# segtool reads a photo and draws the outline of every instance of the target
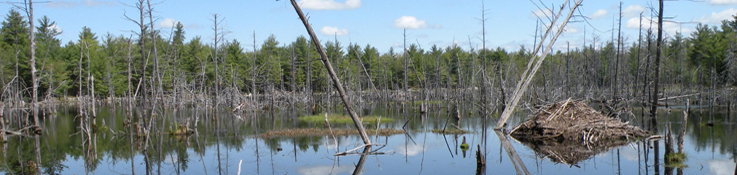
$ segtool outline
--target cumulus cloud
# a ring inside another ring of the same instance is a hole
[[[737,9],[733,8],[729,8],[729,9],[719,12],[713,12],[709,15],[705,16],[703,16],[699,19],[698,19],[693,22],[696,22],[708,24],[710,23],[715,24],[721,23],[722,20],[728,19],[732,19],[733,15],[737,14]]]
[[[595,11],[593,14],[589,15],[589,17],[595,20],[595,19],[599,19],[608,15],[608,11],[603,9],[598,9],[600,10]]]
[[[316,165],[318,166],[306,167],[298,167],[297,170],[298,173],[304,175],[313,175],[334,174],[348,173],[353,171],[356,168],[350,165],[343,165],[335,167],[334,166],[320,165]]]
[[[730,175],[735,173],[732,167],[735,167],[735,163],[730,160],[708,160],[707,163],[708,168],[711,173],[711,174],[720,175]]]
[[[323,26],[325,27],[321,28],[319,32],[324,35],[333,36],[335,35],[340,36],[344,36],[349,34],[348,30],[346,29],[340,29],[336,27],[327,26]]]
[[[297,2],[300,6],[301,8],[315,10],[345,10],[354,9],[359,7],[362,5],[361,0],[348,0],[343,3],[339,2],[335,2],[334,0],[301,0]]]
[[[671,35],[675,34],[677,32],[686,33],[690,33],[693,29],[689,27],[683,27],[678,23],[664,21],[663,26],[663,31],[668,34]],[[649,28],[650,28],[650,26],[653,31],[657,30],[657,19],[652,19],[648,17],[643,17],[642,20],[642,26],[643,32]],[[625,28],[635,29],[639,29],[639,25],[640,19],[638,18],[631,18],[627,20],[625,24]]]
[[[710,0],[709,3],[709,4],[716,5],[737,5],[737,0]]]
[[[157,25],[158,28],[169,29],[170,29],[176,26],[177,23],[181,23],[184,27],[185,28],[193,29],[198,28],[200,28],[199,24],[195,23],[185,23],[175,19],[169,18],[164,18],[164,19],[159,21]]]
[[[162,20],[159,23],[159,27],[162,28],[171,28],[175,26],[179,21],[180,23],[180,21],[170,18],[166,18]]]
[[[534,11],[533,11],[530,16],[534,18],[544,18],[542,19],[548,18],[552,18],[554,16],[553,12],[547,9],[538,9]]]
[[[63,29],[56,24],[54,24],[48,27],[47,28],[54,33],[61,34],[59,33],[63,33]]]
[[[397,153],[408,156],[414,156],[420,153],[424,150],[423,145],[415,144],[411,144],[405,148],[405,146],[398,146],[394,149],[397,149]]]
[[[413,16],[402,16],[394,21],[393,26],[397,28],[416,29],[424,28],[428,27],[428,26],[425,20],[420,20]]]
[[[113,6],[117,5],[117,1],[108,1],[88,0],[82,0],[78,1],[52,1],[44,4],[48,7],[53,8],[71,8],[81,6],[92,7],[105,5],[106,6]]]
[[[622,10],[623,17],[625,18],[638,17],[640,13],[645,11],[645,8],[639,5],[631,5]]]
[[[578,26],[572,25],[568,24],[570,25],[566,25],[564,31],[566,33],[578,33],[580,32],[580,28]]]

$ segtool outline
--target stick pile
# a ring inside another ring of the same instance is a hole
[[[551,141],[561,143],[566,142],[577,143],[581,143],[586,146],[606,146],[613,142],[638,138],[649,136],[650,133],[637,127],[629,125],[628,122],[621,122],[619,119],[607,117],[594,109],[589,107],[585,103],[578,101],[573,101],[569,100],[543,107],[530,119],[514,128],[510,133],[511,136],[521,141],[540,142],[547,142]]]

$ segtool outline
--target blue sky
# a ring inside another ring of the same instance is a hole
[[[392,47],[401,51],[403,39],[403,28],[407,28],[407,44],[418,44],[426,50],[433,45],[445,47],[455,43],[466,49],[470,47],[480,48],[482,43],[481,0],[298,0],[304,12],[308,13],[314,29],[323,42],[336,39],[345,45],[350,42],[364,46],[369,43],[383,53]],[[187,40],[200,35],[205,42],[212,43],[213,35],[213,14],[223,17],[224,28],[228,31],[226,39],[240,41],[246,50],[252,50],[253,32],[258,46],[272,33],[281,44],[289,44],[301,35],[306,36],[306,32],[288,0],[156,0],[154,8],[155,25],[167,38],[173,21],[184,23]],[[37,19],[45,15],[57,23],[57,28],[64,32],[59,37],[63,43],[76,40],[83,26],[87,26],[99,36],[108,33],[127,36],[134,35],[137,26],[123,17],[139,18],[133,0],[108,1],[104,0],[54,0],[34,5]],[[494,0],[485,0],[486,16],[487,48],[501,47],[510,50],[517,50],[521,45],[532,46],[537,18],[534,14],[545,14],[537,8],[543,6],[540,1]],[[666,22],[664,26],[667,35],[673,35],[677,30],[687,34],[694,30],[696,23],[719,25],[721,20],[732,19],[731,15],[737,15],[737,0],[706,0],[698,2],[685,1],[665,1],[665,16],[678,23]],[[591,43],[595,35],[599,43],[611,39],[614,18],[618,15],[619,1],[588,0],[580,8],[580,13],[588,17],[588,22],[570,23],[556,45],[555,49],[564,49],[567,41],[573,47],[582,45],[585,31],[587,43]],[[649,26],[650,6],[657,7],[657,0],[623,0],[622,34],[628,44],[637,40],[639,13],[644,11],[643,26]],[[564,0],[542,0],[545,6],[558,8]],[[0,8],[6,12],[14,6],[7,3],[0,3]]]

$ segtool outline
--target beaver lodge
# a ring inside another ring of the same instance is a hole
[[[650,135],[650,133],[635,126],[628,125],[628,122],[623,122],[616,118],[607,117],[584,103],[579,101],[573,101],[569,100],[542,107],[535,113],[533,117],[511,130],[509,134],[514,138],[541,154],[545,155],[555,162],[576,166],[576,163],[599,153],[628,143],[638,138],[643,138]]]

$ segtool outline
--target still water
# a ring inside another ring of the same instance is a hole
[[[388,136],[370,136],[372,142],[380,144],[372,147],[369,154],[350,154],[342,157],[333,155],[361,146],[362,142],[359,136],[326,136],[262,138],[257,135],[270,131],[295,128],[324,127],[324,124],[313,124],[301,122],[296,117],[307,115],[303,110],[286,110],[271,112],[247,112],[235,114],[229,111],[207,113],[194,109],[166,110],[164,117],[156,119],[148,141],[126,133],[134,132],[135,125],[129,125],[124,109],[111,107],[97,107],[96,120],[97,132],[86,132],[79,128],[80,118],[75,107],[62,107],[44,121],[44,134],[40,138],[41,166],[44,174],[183,174],[321,174],[523,174],[562,174],[566,175],[583,174],[735,174],[737,151],[737,131],[736,118],[725,110],[712,112],[708,109],[692,109],[688,119],[683,149],[687,157],[684,168],[667,168],[663,162],[664,146],[662,141],[635,141],[627,145],[597,152],[592,148],[592,157],[572,164],[556,163],[542,153],[537,153],[523,144],[494,131],[495,117],[482,118],[471,107],[446,105],[430,108],[426,114],[384,105],[366,106],[361,111],[362,115],[372,115],[393,118],[394,122],[380,124],[379,128],[392,128],[404,130],[408,133]],[[0,161],[0,172],[7,174],[24,174],[29,172],[25,166],[35,160],[35,138],[15,136],[2,145],[2,157]],[[662,110],[658,120],[659,134],[665,134],[665,125],[670,123],[676,138],[680,134],[683,114],[682,109]],[[188,118],[193,124],[198,115],[197,132],[190,136],[174,136],[157,132],[171,130],[176,122],[185,123]],[[457,135],[432,133],[433,129],[453,128],[454,125],[471,132]],[[510,126],[514,126],[528,117],[529,110],[524,109],[510,120]],[[486,161],[486,169],[477,169],[476,150],[484,154]],[[331,128],[353,128],[352,124],[332,124]],[[629,119],[631,124],[639,125],[643,122],[639,116]],[[469,148],[461,149],[464,138]],[[450,117],[461,115],[460,121]],[[365,149],[357,149],[354,153],[361,153]],[[508,150],[514,150],[517,156],[510,154]],[[369,126],[369,133],[377,127]],[[522,160],[517,164],[513,163],[515,159]],[[506,149],[504,143],[512,146]]]

